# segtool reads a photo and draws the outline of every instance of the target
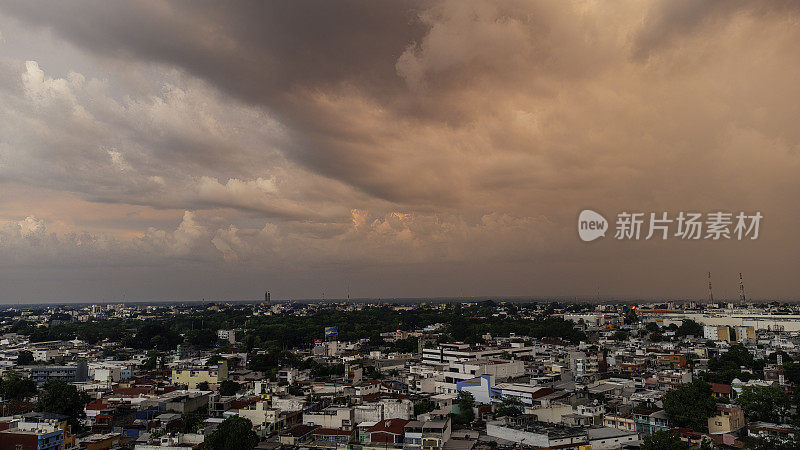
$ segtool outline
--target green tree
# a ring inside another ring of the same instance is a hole
[[[205,406],[193,411],[183,413],[184,431],[188,433],[194,433],[201,427],[203,423],[208,417],[207,406]]]
[[[613,335],[612,339],[619,341],[623,341],[628,339],[630,333],[626,330],[617,330]]]
[[[220,385],[220,395],[227,396],[235,395],[239,390],[241,388],[240,384],[232,380],[224,380]]]
[[[680,326],[676,329],[676,335],[681,336],[686,336],[691,335],[697,337],[703,337],[703,326],[697,322],[690,319],[685,319]]]
[[[234,416],[223,421],[216,430],[209,436],[205,440],[205,449],[210,450],[253,450],[259,441],[258,436],[252,428],[252,422],[245,418]]]
[[[499,416],[503,416],[514,417],[518,416],[524,412],[524,406],[521,400],[514,396],[504,396],[500,404],[496,408],[495,413]]]
[[[757,386],[745,386],[742,391],[742,394],[738,397],[738,401],[748,420],[752,421],[781,422],[787,413],[791,405],[790,398],[780,388],[773,386]]]
[[[416,416],[435,410],[435,403],[428,399],[422,399],[414,404],[414,415]]]
[[[460,424],[470,424],[474,419],[474,413],[473,408],[475,405],[475,400],[473,395],[467,391],[460,391],[457,396],[456,403],[458,406],[459,414],[455,416],[455,421]]]
[[[34,359],[32,351],[22,350],[18,352],[18,356],[16,364],[20,366],[29,365],[34,363]]]
[[[197,389],[204,391],[206,391],[210,390],[210,387],[208,382],[206,381],[204,381],[197,384]]]
[[[0,380],[0,398],[20,400],[33,396],[38,392],[35,384],[32,380],[26,378],[22,378],[16,371],[10,370],[3,374],[3,376]]]
[[[624,319],[624,323],[627,325],[632,325],[638,323],[638,317],[636,314],[635,310],[631,309],[628,309],[625,314]]]
[[[676,389],[667,393],[663,399],[664,409],[674,426],[687,427],[700,432],[707,431],[707,419],[716,413],[716,403],[712,393],[711,386],[703,381],[696,380],[691,383],[682,385]]]
[[[74,429],[79,429],[79,419],[84,416],[84,407],[91,400],[86,392],[78,391],[77,386],[60,381],[51,381],[45,385],[39,397],[37,408],[38,411],[54,413],[67,416]]]
[[[147,358],[142,365],[142,369],[147,370],[153,370],[158,368],[159,362],[163,362],[162,356],[158,351],[154,350],[150,350],[147,354]]]
[[[664,430],[656,432],[649,436],[645,437],[640,449],[641,450],[680,450],[689,449],[688,444],[681,440],[677,432]]]

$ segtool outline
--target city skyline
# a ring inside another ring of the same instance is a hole
[[[707,299],[708,271],[713,274],[715,300],[737,299],[741,272],[748,299],[799,300],[798,255],[800,140],[800,64],[795,55],[800,36],[798,8],[792,2],[484,2],[480,1],[227,3],[73,1],[53,4],[27,0],[0,2],[0,303],[164,301],[257,299],[266,288],[278,299],[355,298],[510,297],[608,299]],[[757,239],[683,239],[670,228],[669,239],[647,239],[646,221],[640,239],[614,238],[618,214],[631,212],[677,217],[681,212],[716,213],[762,215]],[[594,242],[582,242],[577,232],[579,213],[594,210],[608,220],[608,233]]]

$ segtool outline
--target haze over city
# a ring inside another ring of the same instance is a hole
[[[795,2],[610,2],[516,1],[324,2],[53,2],[0,1],[0,303],[146,300],[257,299],[269,288],[274,299],[368,297],[503,297],[702,299],[707,297],[707,273],[712,272],[716,299],[736,299],[740,272],[751,300],[797,300],[800,280],[797,276],[800,178],[800,76],[798,10]],[[758,239],[614,239],[616,214],[627,213],[731,212],[762,215]],[[603,239],[583,243],[576,232],[578,215],[585,208],[602,213],[612,227]]]

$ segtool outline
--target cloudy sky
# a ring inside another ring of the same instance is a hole
[[[0,9],[0,302],[226,299],[254,299],[270,288],[274,298],[352,297],[525,296],[660,298],[706,297],[706,271],[713,272],[715,297],[736,297],[738,273],[743,271],[748,297],[800,299],[800,125],[800,5],[791,1],[444,1],[141,2],[7,0]],[[621,211],[666,212],[760,211],[764,217],[757,240],[614,240],[612,235],[587,244],[577,237],[577,216],[586,207],[613,218]]]

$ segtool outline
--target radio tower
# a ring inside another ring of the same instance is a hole
[[[713,294],[711,279],[711,273],[709,270],[708,275],[708,302],[710,303],[714,303]]]
[[[739,294],[740,300],[743,304],[744,303],[746,302],[746,298],[744,288],[742,274],[740,271],[739,276]]]

